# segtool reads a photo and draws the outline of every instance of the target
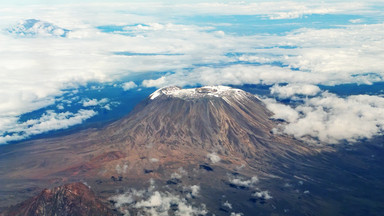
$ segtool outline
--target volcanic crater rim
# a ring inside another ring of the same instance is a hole
[[[165,95],[171,97],[186,99],[200,98],[207,97],[218,97],[233,96],[237,98],[240,97],[245,97],[247,93],[245,91],[231,87],[218,85],[219,86],[205,86],[197,88],[190,88],[184,89],[180,87],[176,86],[174,86],[164,87],[157,90],[148,97],[152,100],[153,100],[157,98],[162,95]]]

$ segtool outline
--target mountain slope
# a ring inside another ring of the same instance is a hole
[[[304,153],[299,151],[305,150],[299,144],[294,142],[289,138],[273,135],[271,131],[277,124],[269,118],[272,114],[257,97],[238,89],[220,86],[221,87],[206,87],[195,89],[183,89],[176,87],[170,87],[161,89],[152,94],[149,98],[137,107],[130,116],[112,124],[106,130],[113,142],[122,143],[128,143],[127,147],[132,149],[150,146],[157,149],[170,148],[181,150],[189,148],[209,152],[215,152],[224,156],[234,156],[242,158],[268,158],[272,152],[284,154],[283,150]]]
[[[272,115],[258,98],[241,90],[219,86],[209,86],[195,89],[184,89],[173,87],[159,89],[142,102],[129,115],[101,129],[91,129],[64,136],[19,143],[0,147],[0,211],[11,205],[29,199],[10,209],[14,215],[41,212],[56,213],[54,209],[60,214],[75,213],[81,215],[94,214],[81,208],[85,204],[92,207],[92,211],[109,213],[100,200],[109,201],[119,212],[134,215],[150,213],[184,215],[202,214],[231,215],[241,212],[245,215],[349,215],[381,215],[383,211],[383,137],[360,144],[334,147],[308,146],[289,137],[271,133],[276,124],[270,117]],[[41,192],[42,188],[51,188],[75,181],[87,182],[100,199],[92,195],[84,185],[69,189],[67,185]],[[69,191],[78,191],[75,195]]]
[[[141,184],[151,178],[166,181],[175,172],[182,167],[189,172],[200,169],[213,170],[221,173],[202,180],[211,184],[219,179],[226,179],[226,174],[235,171],[249,177],[281,174],[280,167],[296,167],[295,163],[303,156],[317,153],[317,149],[311,149],[305,145],[290,138],[270,133],[277,124],[269,118],[272,114],[257,97],[238,89],[220,86],[209,86],[195,89],[184,89],[173,87],[159,89],[136,107],[134,111],[127,116],[101,129],[91,129],[65,136],[31,141],[2,147],[0,154],[0,195],[0,202],[6,205],[11,201],[9,197],[14,195],[14,190],[19,191],[11,203],[20,201],[42,188],[56,186],[67,182],[84,180],[90,183],[96,192],[105,192],[104,198],[111,194],[126,180],[131,184]],[[22,193],[26,189],[29,193]]]

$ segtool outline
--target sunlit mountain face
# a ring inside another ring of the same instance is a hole
[[[91,209],[113,215],[363,215],[379,215],[383,210],[384,177],[382,173],[384,117],[384,3],[380,1],[257,1],[129,1],[60,1],[0,2],[0,212],[6,215],[22,215],[28,212],[53,212],[59,206],[40,207],[41,196],[60,197],[60,201],[49,198],[45,202],[69,205],[62,194],[71,182],[88,196],[88,203],[96,203],[99,208]],[[77,206],[73,211],[88,214]],[[33,202],[34,208],[23,208]]]

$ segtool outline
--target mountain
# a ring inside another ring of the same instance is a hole
[[[8,29],[8,32],[12,34],[24,37],[46,36],[65,37],[69,31],[69,30],[62,28],[51,23],[35,19],[29,19],[21,21],[18,24]]]
[[[215,153],[229,162],[240,165],[248,160],[252,160],[255,167],[259,162],[264,164],[271,159],[274,160],[276,153],[282,157],[288,157],[292,154],[310,154],[311,150],[300,143],[293,140],[289,137],[275,135],[271,132],[277,123],[271,119],[272,114],[257,97],[241,90],[222,86],[207,86],[202,88],[190,89],[182,89],[178,87],[169,87],[160,89],[150,95],[148,99],[143,102],[127,117],[108,126],[105,130],[110,143],[118,143],[121,151],[129,149],[126,154],[133,152],[137,155],[142,155],[148,158],[158,158],[161,164],[163,158],[172,158],[176,161],[203,161],[209,153]]]
[[[0,181],[3,185],[0,189],[4,195],[0,199],[5,205],[11,201],[6,194],[10,193],[9,188],[20,191],[12,203],[27,198],[28,194],[37,193],[40,188],[56,186],[71,181],[86,181],[97,191],[115,191],[123,181],[133,185],[144,185],[150,178],[166,182],[172,174],[182,168],[189,173],[196,169],[213,170],[221,173],[202,180],[210,184],[223,177],[227,180],[226,173],[236,172],[250,178],[255,175],[268,175],[281,173],[278,167],[285,166],[290,167],[293,162],[299,160],[299,156],[317,153],[305,145],[290,138],[271,133],[276,123],[270,118],[272,114],[257,97],[241,90],[222,86],[207,86],[202,88],[184,89],[177,87],[168,87],[157,90],[141,103],[127,116],[101,129],[90,129],[65,136],[24,142],[1,147],[0,160]],[[100,195],[106,198],[114,193],[106,192]]]
[[[50,189],[45,189],[39,194],[17,205],[10,208],[4,215],[13,216],[24,215],[22,216],[51,215],[63,216],[86,215],[107,215],[105,216],[119,215],[111,210],[98,198],[95,195],[87,186],[82,183],[72,183]]]
[[[55,138],[38,140],[15,145],[7,146],[1,154],[1,158],[9,164],[6,171],[8,175],[20,176],[34,178],[45,176],[63,177],[74,176],[82,177],[102,175],[106,178],[116,174],[115,166],[126,167],[126,172],[138,177],[145,174],[144,169],[152,169],[171,164],[187,165],[205,162],[208,154],[216,154],[227,163],[223,166],[231,167],[248,164],[259,169],[263,169],[270,165],[267,161],[274,160],[277,156],[288,159],[297,154],[302,155],[314,153],[311,149],[289,137],[273,134],[272,130],[277,124],[270,118],[272,113],[266,109],[262,102],[255,96],[238,89],[220,86],[221,87],[206,87],[194,89],[183,89],[176,87],[163,88],[155,92],[142,102],[128,116],[101,129],[91,129],[67,136]],[[17,160],[14,155],[26,155],[24,162]],[[152,162],[157,159],[157,163]]]
[[[121,213],[135,215],[234,215],[242,213],[249,215],[379,215],[383,210],[383,162],[384,150],[381,138],[353,146],[314,146],[300,142],[291,137],[272,133],[279,122],[272,119],[272,114],[256,96],[238,89],[222,86],[206,86],[201,88],[184,89],[177,87],[160,88],[139,104],[125,117],[102,128],[92,128],[67,135],[24,142],[10,145],[0,146],[0,211],[25,200],[40,193],[43,188],[60,187],[69,182],[86,182],[100,199],[111,209],[116,209]],[[67,206],[62,201],[59,206]]]

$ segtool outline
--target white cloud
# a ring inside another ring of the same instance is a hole
[[[103,98],[99,100],[97,99],[93,99],[85,98],[80,102],[83,106],[84,107],[99,107],[107,110],[111,110],[112,108],[112,106],[116,106],[120,104],[120,102],[112,101],[111,103],[110,100],[107,98]]]
[[[176,179],[181,179],[182,177],[182,175],[178,174],[180,173],[175,172],[171,174],[171,178]]]
[[[339,2],[331,1],[313,2],[292,0],[283,2],[279,1],[261,1],[257,2],[247,1],[236,2],[226,1],[216,2],[202,1],[196,2],[184,1],[177,4],[173,1],[164,1],[153,3],[152,2],[151,7],[144,8],[143,6],[148,6],[147,2],[143,3],[121,4],[119,6],[131,12],[138,8],[142,8],[142,13],[153,13],[154,11],[164,16],[167,11],[172,11],[174,15],[261,15],[273,19],[288,19],[297,18],[307,14],[318,14],[349,13],[358,11],[367,13],[371,12],[368,7],[369,5],[369,1],[360,2],[356,1],[337,1]]]
[[[115,201],[115,207],[118,208],[125,206],[123,205],[131,204],[135,202],[135,198],[137,197],[141,197],[144,195],[145,191],[146,190],[140,190],[130,189],[130,191],[126,193],[113,196],[110,199],[114,201]]]
[[[183,186],[183,193],[186,193],[186,198],[191,199],[193,199],[199,196],[200,190],[200,186],[198,185],[193,185],[191,186]]]
[[[199,195],[200,190],[200,186],[196,185],[192,185],[194,186],[191,186],[191,195],[195,197]]]
[[[325,8],[327,7],[322,8],[312,9],[307,8],[304,6],[300,7],[297,7],[297,9],[283,12],[276,12],[270,15],[269,14],[269,18],[273,20],[284,19],[294,19],[303,17],[304,15],[321,14],[332,14],[340,11],[340,10],[335,8],[335,7],[330,8],[332,7]]]
[[[157,79],[149,79],[143,82],[144,86],[153,87],[160,87],[171,85],[205,84],[209,85],[226,84],[257,84],[261,83],[268,84],[284,83],[308,85],[313,84],[319,84],[332,85],[346,83],[363,83],[370,84],[374,82],[383,81],[384,73],[383,53],[384,47],[384,39],[380,36],[384,34],[384,24],[372,24],[368,25],[354,25],[343,28],[325,29],[300,29],[281,36],[254,36],[238,38],[238,50],[246,50],[250,53],[221,60],[225,62],[236,60],[253,63],[258,63],[262,65],[250,65],[240,64],[221,67],[210,67],[206,66],[198,67],[190,71],[181,70],[174,74],[167,75]],[[242,47],[246,44],[258,44],[262,47],[276,47],[267,49],[261,48],[253,49]],[[264,65],[279,62],[286,66],[276,66]],[[291,49],[278,48],[290,45]]]
[[[301,29],[291,33],[285,37],[286,42],[300,46],[302,48],[295,50],[296,54],[281,60],[292,67],[297,68],[303,71],[319,74],[328,78],[326,83],[330,84],[335,83],[352,82],[369,83],[382,80],[384,72],[383,66],[379,59],[383,58],[384,45],[382,44],[383,40],[381,36],[384,32],[384,24],[374,24],[370,25],[355,25],[344,28],[334,29],[322,29],[318,30],[312,29]],[[377,74],[380,76],[373,75]]]
[[[82,104],[84,107],[95,106],[102,106],[109,102],[109,99],[108,98],[104,98],[99,100],[95,99],[91,99],[87,98],[83,100],[82,99]]]
[[[181,167],[177,170],[177,171],[172,173],[171,176],[171,178],[180,179],[184,176],[188,175],[188,172]]]
[[[168,83],[166,83],[166,79],[165,76],[163,76],[159,78],[154,80],[145,80],[142,82],[142,86],[147,87],[161,87],[165,85],[168,85]]]
[[[133,73],[147,73],[155,71],[170,71],[180,69],[202,61],[206,58],[213,61],[218,58],[216,47],[221,46],[226,39],[223,38],[216,40],[217,36],[213,33],[207,33],[194,26],[168,25],[162,30],[145,30],[143,37],[133,37],[122,35],[102,33],[91,26],[76,21],[70,26],[72,18],[66,16],[68,23],[60,23],[72,30],[65,38],[50,37],[16,38],[3,32],[0,35],[0,41],[7,42],[0,45],[0,68],[2,72],[0,76],[1,122],[7,122],[25,113],[54,104],[55,98],[60,96],[65,92],[61,89],[76,88],[91,81],[98,82],[114,81],[124,76],[128,76]],[[112,53],[124,51],[138,53],[187,53],[187,55],[132,56],[116,55]],[[75,12],[72,13],[79,18],[80,22],[85,22],[82,15]],[[39,10],[35,8],[35,16],[43,16],[46,11],[39,15]],[[197,57],[195,53],[206,53]],[[65,10],[57,15],[63,15]],[[207,45],[213,47],[206,49]]]
[[[115,168],[116,172],[119,174],[125,174],[128,167],[128,165],[126,164],[121,164],[123,165],[117,164]]]
[[[261,198],[266,199],[266,200],[274,198],[269,194],[269,191],[258,191],[260,192],[256,192],[253,194],[251,195],[258,198]]]
[[[245,180],[241,177],[229,177],[229,182],[234,185],[241,187],[254,187],[257,182],[258,184],[259,180],[257,176],[253,176],[251,179]]]
[[[172,205],[177,205],[177,209],[174,214],[178,216],[185,216],[202,215],[206,215],[207,211],[202,207],[201,208],[193,207],[192,205],[188,204],[186,200],[177,196],[173,195],[169,193],[162,193],[156,190],[150,197],[141,201],[137,203],[132,207],[136,208],[141,209],[142,212],[148,215],[168,215]]]
[[[142,84],[146,87],[161,87],[173,85],[203,84],[204,85],[224,85],[233,84],[238,85],[247,83],[250,84],[257,84],[264,83],[262,84],[287,83],[298,82],[307,83],[318,82],[322,80],[326,82],[326,77],[322,77],[316,74],[297,71],[293,71],[289,69],[276,66],[262,65],[264,66],[243,65],[239,64],[225,67],[211,68],[213,67],[199,67],[190,72],[186,73],[183,72],[161,77],[161,78],[154,80],[145,80]]]
[[[216,163],[220,161],[222,159],[215,153],[210,153],[208,154],[207,155],[207,156],[210,160],[212,163]]]
[[[137,208],[147,207],[145,208],[153,207],[160,207],[162,204],[162,196],[159,191],[155,191],[147,200],[143,200],[139,202],[134,206]],[[167,208],[165,207],[164,207],[162,208]]]
[[[64,105],[63,104],[59,104],[55,107],[57,107],[57,109],[62,110],[64,109]]]
[[[6,131],[11,134],[3,134],[6,132],[1,131],[0,144],[3,144],[11,141],[15,141],[27,138],[31,136],[54,130],[65,129],[71,126],[75,125],[80,124],[85,120],[92,117],[98,113],[92,110],[87,110],[81,109],[76,113],[66,112],[56,113],[49,110],[45,113],[38,119],[32,119],[22,123],[17,124],[12,127],[8,127]],[[5,123],[5,127],[7,127],[7,123]]]
[[[273,108],[276,102],[269,100],[264,101],[267,105],[275,114],[275,118],[281,118],[289,122],[286,124],[281,124],[279,128],[280,132],[292,135],[299,139],[311,142],[316,142],[315,140],[324,143],[328,143],[335,144],[341,141],[346,140],[350,142],[354,142],[366,138],[371,138],[376,135],[382,134],[384,130],[384,98],[379,96],[361,95],[355,95],[342,98],[330,93],[324,92],[321,96],[312,98],[305,101],[305,103],[294,108],[284,105],[277,105],[281,108]],[[292,113],[287,115],[286,110]]]
[[[231,209],[232,209],[232,204],[227,201],[223,203],[223,206],[228,208]]]
[[[137,87],[137,84],[135,82],[131,81],[125,83],[124,84],[123,82],[122,87],[124,90],[125,91],[132,89]]]
[[[361,23],[364,21],[361,19],[352,19],[348,21],[355,24],[357,23]]]
[[[269,99],[263,99],[263,101],[266,105],[267,108],[274,113],[273,118],[287,121],[288,122],[293,122],[299,118],[299,113],[293,108],[287,105],[286,105],[276,102],[276,100],[268,98]]]
[[[281,98],[289,98],[295,95],[313,96],[320,92],[320,88],[318,86],[307,84],[289,84],[285,86],[281,86],[277,84],[270,88],[271,93],[276,95]]]
[[[115,207],[119,209],[122,212],[129,214],[129,210],[135,209],[142,215],[165,216],[169,214],[171,210],[171,206],[177,206],[177,209],[173,213],[177,216],[186,216],[201,215],[205,215],[209,212],[206,209],[205,205],[197,206],[188,203],[187,199],[173,194],[169,192],[163,192],[154,190],[151,185],[147,190],[139,190],[131,189],[127,192],[123,194],[117,195],[110,198],[111,200],[115,201]],[[197,196],[200,188],[200,187],[195,185],[190,187],[192,195]]]
[[[244,214],[243,213],[239,213],[231,212],[230,216],[243,216]]]

